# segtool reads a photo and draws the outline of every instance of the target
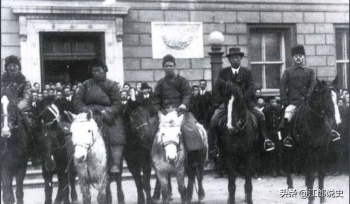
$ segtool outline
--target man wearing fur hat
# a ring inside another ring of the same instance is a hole
[[[175,69],[176,65],[175,58],[169,54],[163,57],[163,66],[165,73],[165,77],[159,80],[157,84],[153,95],[152,102],[154,109],[160,111],[165,114],[175,109],[185,112],[184,120],[181,128],[184,136],[184,140],[186,148],[191,155],[195,154],[204,147],[200,134],[196,125],[197,122],[193,116],[190,112],[186,112],[188,110],[191,97],[191,88],[187,79],[181,76],[175,74]]]
[[[122,163],[122,154],[125,143],[125,139],[124,128],[122,122],[121,97],[117,82],[110,80],[106,78],[106,73],[108,69],[104,62],[100,58],[95,58],[90,62],[89,69],[92,73],[93,78],[85,81],[76,89],[75,96],[73,100],[73,105],[77,113],[86,112],[92,110],[94,118],[99,126],[103,126],[103,135],[106,145],[109,157],[108,159],[111,173],[116,173],[120,175]]]
[[[228,103],[231,97],[231,94],[228,87],[232,87],[232,83],[238,85],[241,89],[243,93],[245,98],[245,102],[250,112],[254,114],[257,119],[258,125],[260,131],[259,135],[263,137],[264,141],[263,145],[266,151],[270,151],[274,149],[274,145],[272,141],[268,139],[266,128],[266,120],[264,115],[259,109],[255,107],[254,98],[255,100],[255,92],[253,78],[250,69],[241,66],[241,60],[244,55],[244,53],[240,51],[240,48],[230,48],[227,56],[231,66],[223,69],[219,72],[217,80],[213,90],[213,95],[215,112],[212,118],[209,132],[210,140],[210,152],[211,156],[216,156],[215,143],[216,139],[217,141],[218,134],[221,130],[219,127],[221,126],[220,122],[223,117],[227,114]],[[230,129],[229,124],[226,126]],[[233,128],[231,124],[230,123],[231,128]]]
[[[316,82],[314,70],[310,68],[304,66],[305,56],[305,51],[303,45],[298,45],[294,47],[293,46],[291,55],[292,55],[294,62],[294,66],[285,70],[282,77],[281,82],[281,86],[280,90],[281,100],[282,105],[285,107],[284,120],[284,128],[288,135],[284,140],[284,146],[289,147],[293,146],[293,141],[292,137],[295,136],[294,131],[290,123],[291,120],[296,108],[311,92],[313,87]],[[340,139],[339,135],[335,133],[333,140],[337,140]]]

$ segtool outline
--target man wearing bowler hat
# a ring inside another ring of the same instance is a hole
[[[281,100],[283,107],[285,107],[284,120],[283,124],[286,132],[288,132],[288,136],[284,140],[284,146],[289,147],[293,146],[293,137],[295,137],[294,131],[290,122],[297,106],[310,94],[316,81],[315,76],[314,70],[310,68],[304,66],[305,55],[305,51],[303,45],[298,45],[294,47],[293,46],[291,54],[293,58],[294,62],[294,66],[285,70],[282,77],[280,90]],[[333,141],[340,139],[339,134],[333,130],[332,133]]]
[[[210,138],[211,155],[215,157],[215,150],[214,148],[217,137],[218,131],[220,131],[220,122],[222,118],[226,115],[229,100],[231,97],[226,88],[228,84],[233,83],[237,85],[242,89],[245,99],[246,104],[250,112],[257,118],[260,134],[264,139],[264,147],[266,151],[270,151],[274,149],[274,143],[268,139],[267,135],[266,126],[266,120],[264,114],[260,110],[255,107],[254,101],[255,95],[255,91],[253,79],[250,69],[241,66],[241,61],[244,55],[239,48],[230,48],[227,56],[231,66],[223,69],[219,71],[218,77],[215,84],[213,94],[215,112],[212,118],[209,132]]]

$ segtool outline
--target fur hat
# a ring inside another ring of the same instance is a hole
[[[302,45],[298,45],[294,47],[293,46],[291,53],[292,57],[293,56],[297,54],[305,55],[305,51],[303,46]]]
[[[19,66],[19,70],[21,70],[21,64],[19,58],[16,56],[12,55],[5,58],[5,71],[7,71],[7,67],[8,65],[13,63],[18,65]]]
[[[151,88],[147,83],[142,83],[141,86],[140,90],[141,89],[142,90]]]
[[[229,54],[225,55],[228,57],[235,55],[238,55],[242,57],[245,55],[243,54],[245,53],[241,52],[240,48],[233,48],[235,47],[229,49]]]
[[[92,69],[92,67],[100,67],[106,72],[108,72],[108,69],[105,63],[99,58],[93,58],[90,63],[89,66],[90,69]]]
[[[163,57],[163,61],[162,65],[165,66],[163,65],[167,62],[174,62],[172,63],[176,64],[175,59],[171,54],[168,54]]]

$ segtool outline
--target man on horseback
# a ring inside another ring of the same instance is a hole
[[[152,99],[152,103],[155,110],[160,111],[164,114],[176,109],[185,113],[184,121],[181,128],[186,148],[189,153],[202,149],[204,146],[201,136],[196,125],[197,122],[193,116],[190,112],[186,112],[189,106],[191,95],[191,88],[187,79],[179,75],[175,75],[175,68],[176,64],[175,59],[172,55],[169,54],[163,57],[163,67],[165,71],[165,77],[159,80],[156,86]]]
[[[121,102],[121,97],[119,92],[119,88],[117,83],[106,78],[106,73],[108,69],[105,63],[100,58],[94,58],[89,65],[89,70],[91,70],[93,78],[85,81],[77,88],[73,102],[75,108],[77,113],[86,112],[90,110],[94,113],[94,118],[102,130],[102,134],[104,138],[106,146],[108,149],[110,169],[110,173],[120,173],[121,171],[122,154],[125,143],[125,137],[122,122],[122,114],[120,110]]]
[[[291,120],[295,112],[297,107],[309,96],[312,91],[314,84],[315,86],[316,80],[314,70],[303,65],[305,58],[305,51],[303,45],[299,45],[292,48],[291,54],[293,57],[294,62],[294,66],[285,70],[282,77],[281,82],[280,94],[281,96],[281,103],[285,109],[283,125],[285,130],[288,134],[283,142],[285,147],[293,147],[293,141],[292,137],[296,137],[293,126],[291,123]],[[337,134],[332,134],[333,141],[340,139],[340,136],[333,130],[332,132]]]
[[[267,135],[266,126],[266,120],[264,115],[259,109],[255,107],[254,100],[254,84],[252,75],[251,71],[247,68],[241,66],[241,60],[244,54],[239,48],[229,48],[229,54],[225,55],[228,57],[231,66],[223,69],[219,72],[217,80],[213,90],[213,96],[215,112],[211,120],[211,123],[209,131],[210,143],[210,152],[211,156],[215,156],[217,154],[217,150],[214,148],[216,141],[218,132],[220,132],[220,127],[223,126],[222,121],[227,112],[227,108],[229,100],[231,97],[229,90],[233,83],[240,87],[242,90],[245,98],[245,102],[249,110],[257,119],[258,125],[261,135],[264,139],[264,147],[266,151],[270,151],[274,149],[274,143],[268,139]]]

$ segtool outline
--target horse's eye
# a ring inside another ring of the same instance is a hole
[[[88,133],[92,132],[90,131],[92,130],[88,130]]]

